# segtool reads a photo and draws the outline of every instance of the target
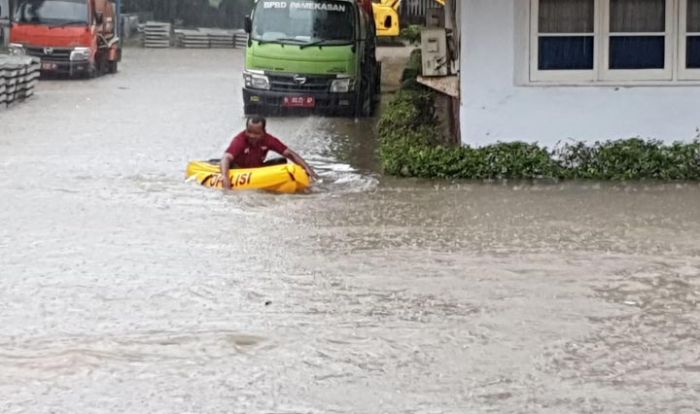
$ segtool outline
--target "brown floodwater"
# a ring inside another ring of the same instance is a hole
[[[217,157],[244,123],[240,91],[241,51],[127,50],[120,73],[91,81],[41,81],[34,99],[0,113],[0,382],[0,413],[698,413],[700,394],[700,186],[695,183],[485,183],[384,178],[377,168],[374,120],[315,118],[271,118],[268,127],[319,169],[322,180],[310,194],[220,193],[184,181],[187,160]]]

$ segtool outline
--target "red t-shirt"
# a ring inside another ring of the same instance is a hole
[[[226,152],[232,156],[234,164],[240,168],[255,168],[263,166],[266,157],[269,149],[281,155],[287,150],[287,146],[275,137],[267,133],[257,142],[253,144],[248,140],[246,132],[244,131],[234,137]]]

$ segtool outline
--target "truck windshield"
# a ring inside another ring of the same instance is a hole
[[[15,15],[15,21],[22,23],[28,23],[54,25],[64,25],[69,24],[84,25],[88,25],[88,8],[86,0],[20,0]]]
[[[352,42],[354,32],[353,3],[345,1],[319,0],[276,1],[268,0],[260,0],[257,4],[254,14],[254,19],[252,39],[263,42],[287,43],[296,44],[348,44]]]

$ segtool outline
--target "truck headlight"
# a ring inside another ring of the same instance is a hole
[[[270,90],[270,84],[268,76],[264,75],[264,72],[260,71],[244,71],[243,75],[244,79],[245,86],[249,88],[257,89]]]
[[[25,50],[23,45],[15,43],[10,43],[8,46],[8,51],[10,55],[19,56],[21,55],[25,55]]]
[[[354,80],[351,78],[340,78],[332,81],[330,89],[330,92],[335,93],[345,93],[351,91],[354,87]]]
[[[82,47],[76,47],[71,51],[70,58],[71,61],[84,61],[89,60],[90,56],[91,56],[91,52],[90,48]]]

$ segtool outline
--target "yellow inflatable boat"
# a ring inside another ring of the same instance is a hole
[[[247,169],[230,169],[229,174],[233,190],[263,190],[282,193],[294,193],[307,189],[310,185],[310,179],[303,167],[290,163]],[[222,177],[218,160],[194,161],[189,163],[186,172],[186,177],[194,180],[207,187],[222,189]]]

